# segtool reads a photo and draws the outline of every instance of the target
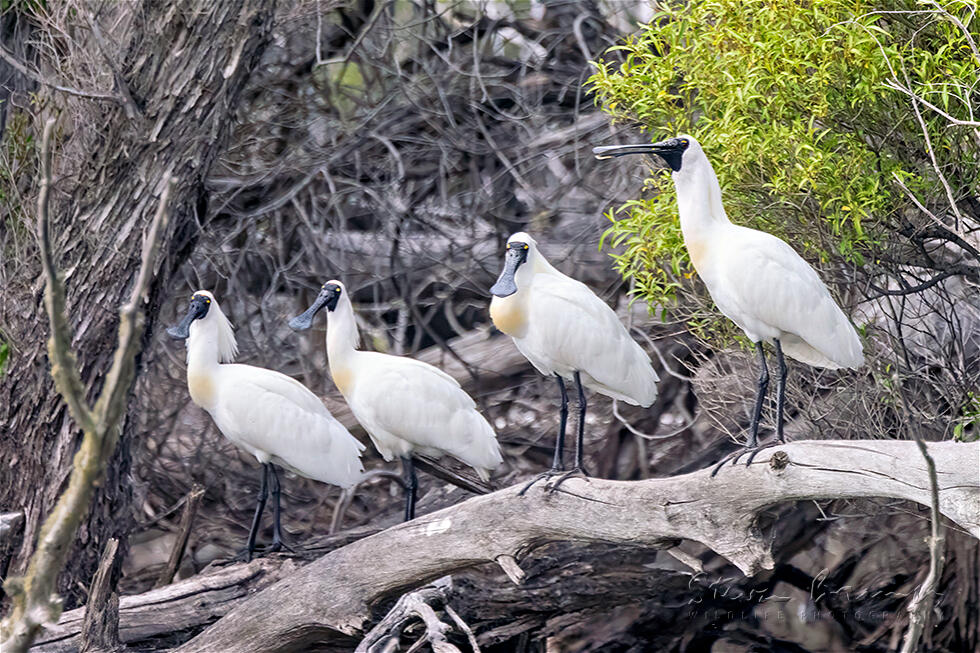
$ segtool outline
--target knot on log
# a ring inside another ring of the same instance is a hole
[[[782,450],[777,450],[772,455],[769,462],[772,469],[776,471],[780,471],[786,468],[790,462],[789,454]]]

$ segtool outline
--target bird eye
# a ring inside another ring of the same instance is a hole
[[[341,289],[338,287],[336,288],[335,289],[335,293],[339,294],[341,293]]]
[[[529,247],[526,243],[523,247],[524,250],[528,250],[529,248]]]
[[[682,145],[686,146],[688,145],[688,141],[685,139],[686,140],[682,140],[681,143]]]

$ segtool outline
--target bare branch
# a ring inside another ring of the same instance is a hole
[[[931,533],[928,539],[930,555],[930,564],[928,573],[922,585],[918,588],[908,606],[909,618],[909,627],[900,653],[914,653],[918,648],[919,639],[929,621],[942,573],[944,562],[945,530],[941,517],[939,498],[939,484],[935,463],[924,442],[913,430],[915,441],[928,468],[931,499]]]
[[[52,333],[49,343],[52,377],[83,433],[82,442],[74,458],[72,471],[67,489],[62,493],[43,526],[36,548],[24,578],[9,578],[5,586],[13,598],[13,610],[0,626],[0,641],[6,653],[20,653],[27,650],[43,625],[57,620],[61,610],[61,600],[55,593],[57,578],[63,568],[79,525],[89,509],[94,490],[115,447],[125,403],[135,372],[135,358],[143,331],[145,316],[139,308],[146,294],[155,260],[158,240],[167,220],[167,207],[173,180],[168,176],[144,246],[142,263],[129,302],[121,308],[117,344],[112,364],[94,410],[89,409],[84,400],[84,387],[76,370],[66,309],[64,288],[54,261],[49,235],[48,209],[51,181],[51,159],[50,142],[55,122],[52,118],[45,126],[42,141],[42,179],[38,207],[38,231],[43,269],[47,282],[45,301]]]
[[[773,566],[768,543],[754,526],[758,512],[779,502],[823,498],[891,497],[930,505],[929,473],[925,464],[915,462],[913,441],[801,441],[773,448],[765,459],[757,458],[752,465],[726,469],[713,480],[708,469],[676,477],[633,482],[572,479],[555,495],[538,490],[520,498],[521,484],[432,513],[337,549],[242,604],[179,650],[183,653],[220,650],[230,653],[289,650],[300,636],[329,637],[332,631],[355,636],[370,618],[370,607],[377,601],[461,569],[505,555],[526,554],[533,546],[550,541],[603,542],[633,546],[663,546],[682,538],[697,541],[721,554],[748,575]],[[941,513],[980,539],[980,443],[928,443],[939,474],[939,505]]]
[[[51,374],[75,421],[82,430],[88,431],[94,429],[94,417],[85,399],[85,389],[78,372],[75,356],[71,349],[72,335],[66,312],[65,288],[55,264],[50,235],[49,202],[52,182],[51,163],[51,139],[56,122],[56,118],[49,118],[43,130],[41,149],[41,180],[38,201],[38,236],[43,272],[47,281],[44,299],[51,330],[48,345],[48,352],[51,368]]]
[[[446,597],[443,588],[436,586],[423,588],[403,595],[381,621],[367,633],[356,649],[356,653],[373,653],[381,650],[385,642],[391,639],[398,639],[409,622],[417,618],[424,622],[426,630],[419,642],[428,642],[436,653],[460,653],[459,649],[448,642],[444,633],[451,628],[439,619],[431,604],[444,604]]]
[[[155,587],[162,587],[172,582],[183,557],[199,503],[204,494],[205,490],[202,486],[195,484],[187,495],[176,540],[167,563],[157,580]]]
[[[115,94],[79,90],[48,79],[23,64],[0,45],[0,57],[19,72],[34,81],[55,90],[79,97],[101,100],[109,100],[121,104],[125,104],[124,100],[119,96]]]

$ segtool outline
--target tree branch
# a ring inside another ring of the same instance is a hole
[[[75,96],[84,98],[100,100],[107,100],[121,104],[124,104],[123,99],[115,94],[79,90],[47,79],[37,72],[33,71],[29,68],[20,62],[17,58],[0,46],[0,59],[2,59],[12,67],[26,77],[38,83],[64,93]]]
[[[924,442],[916,435],[916,444],[927,466],[930,485],[931,533],[928,539],[930,554],[930,566],[926,578],[917,590],[908,605],[909,619],[909,627],[900,653],[914,653],[918,648],[919,639],[927,624],[933,609],[935,597],[941,577],[944,563],[945,529],[942,523],[939,493],[939,482],[935,463]]]
[[[51,374],[58,391],[62,396],[79,428],[85,431],[94,430],[94,417],[85,399],[85,388],[79,375],[74,354],[71,349],[72,335],[66,312],[65,288],[54,260],[53,248],[50,239],[49,201],[52,182],[51,165],[51,139],[56,121],[51,117],[46,123],[43,131],[41,147],[41,181],[38,199],[38,237],[43,272],[46,282],[44,300],[51,330],[48,345],[48,352],[51,368]]]
[[[38,205],[38,231],[43,271],[46,278],[45,304],[51,326],[49,349],[52,376],[84,437],[75,455],[69,483],[42,527],[36,548],[24,578],[9,578],[4,586],[13,599],[13,609],[0,626],[0,645],[6,653],[20,653],[27,650],[43,624],[57,621],[61,611],[61,600],[55,593],[58,575],[62,570],[79,525],[89,509],[93,492],[115,447],[128,393],[135,373],[135,358],[143,332],[145,316],[140,308],[145,298],[155,260],[159,236],[166,226],[169,195],[174,181],[168,175],[143,248],[143,259],[129,302],[121,308],[116,348],[111,366],[94,410],[89,408],[71,348],[71,333],[66,308],[64,287],[55,264],[49,234],[49,200],[51,181],[51,137],[56,121],[49,119],[43,131],[41,156],[42,176]]]
[[[631,482],[570,479],[557,494],[549,495],[540,490],[519,498],[520,485],[475,498],[368,537],[330,553],[249,599],[179,650],[183,653],[220,650],[232,653],[291,650],[308,642],[327,639],[337,632],[356,636],[371,619],[371,605],[446,574],[506,556],[527,555],[535,546],[551,541],[603,542],[632,546],[660,546],[686,538],[709,546],[748,575],[774,567],[767,542],[754,526],[758,512],[780,502],[810,499],[888,497],[930,505],[929,471],[911,441],[803,441],[773,448],[750,465],[726,468],[713,480],[708,469],[677,477]],[[939,442],[927,445],[937,467],[939,511],[958,525],[980,539],[980,443]]]

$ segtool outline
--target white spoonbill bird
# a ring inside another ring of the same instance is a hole
[[[552,486],[552,491],[572,474],[586,475],[583,464],[584,421],[587,408],[583,385],[603,395],[648,408],[656,398],[658,377],[647,355],[632,338],[613,310],[584,284],[560,272],[547,261],[537,248],[535,240],[522,231],[508,238],[503,269],[491,290],[490,316],[496,327],[513,339],[518,349],[540,373],[556,377],[561,395],[560,421],[552,468],[529,483],[525,491],[538,480],[564,472],[563,454],[568,405],[565,379],[574,380],[578,390],[579,414],[574,467]]]
[[[280,518],[280,486],[275,464],[308,478],[346,488],[353,486],[364,474],[359,454],[364,448],[328,410],[317,396],[299,382],[279,372],[242,364],[230,364],[237,354],[237,345],[231,324],[210,292],[200,289],[193,294],[186,314],[179,324],[166,330],[172,338],[186,340],[188,389],[193,402],[208,412],[223,435],[237,446],[255,457],[262,466],[261,487],[244,555],[249,560],[254,550],[260,519],[266,503],[270,475],[274,505],[274,526],[271,552],[283,548]]]
[[[376,352],[358,351],[359,333],[352,304],[346,289],[340,281],[332,280],[325,283],[313,304],[302,314],[290,320],[289,327],[298,331],[309,329],[317,312],[327,308],[327,352],[331,376],[356,417],[386,461],[401,457],[405,475],[405,520],[414,519],[417,482],[412,456],[413,451],[432,456],[449,455],[474,468],[483,480],[503,461],[494,430],[476,409],[474,401],[452,377],[431,365],[413,359]]]
[[[683,238],[692,263],[720,311],[738,325],[756,346],[760,368],[755,406],[745,451],[757,452],[760,415],[769,380],[763,342],[774,344],[779,369],[776,429],[777,441],[784,442],[783,426],[786,368],[783,354],[809,365],[830,369],[857,368],[864,362],[861,342],[856,331],[815,271],[790,245],[770,234],[731,223],[723,206],[719,181],[700,144],[691,136],[682,135],[658,143],[597,147],[592,151],[600,159],[636,154],[656,154],[671,167],[676,192]]]

